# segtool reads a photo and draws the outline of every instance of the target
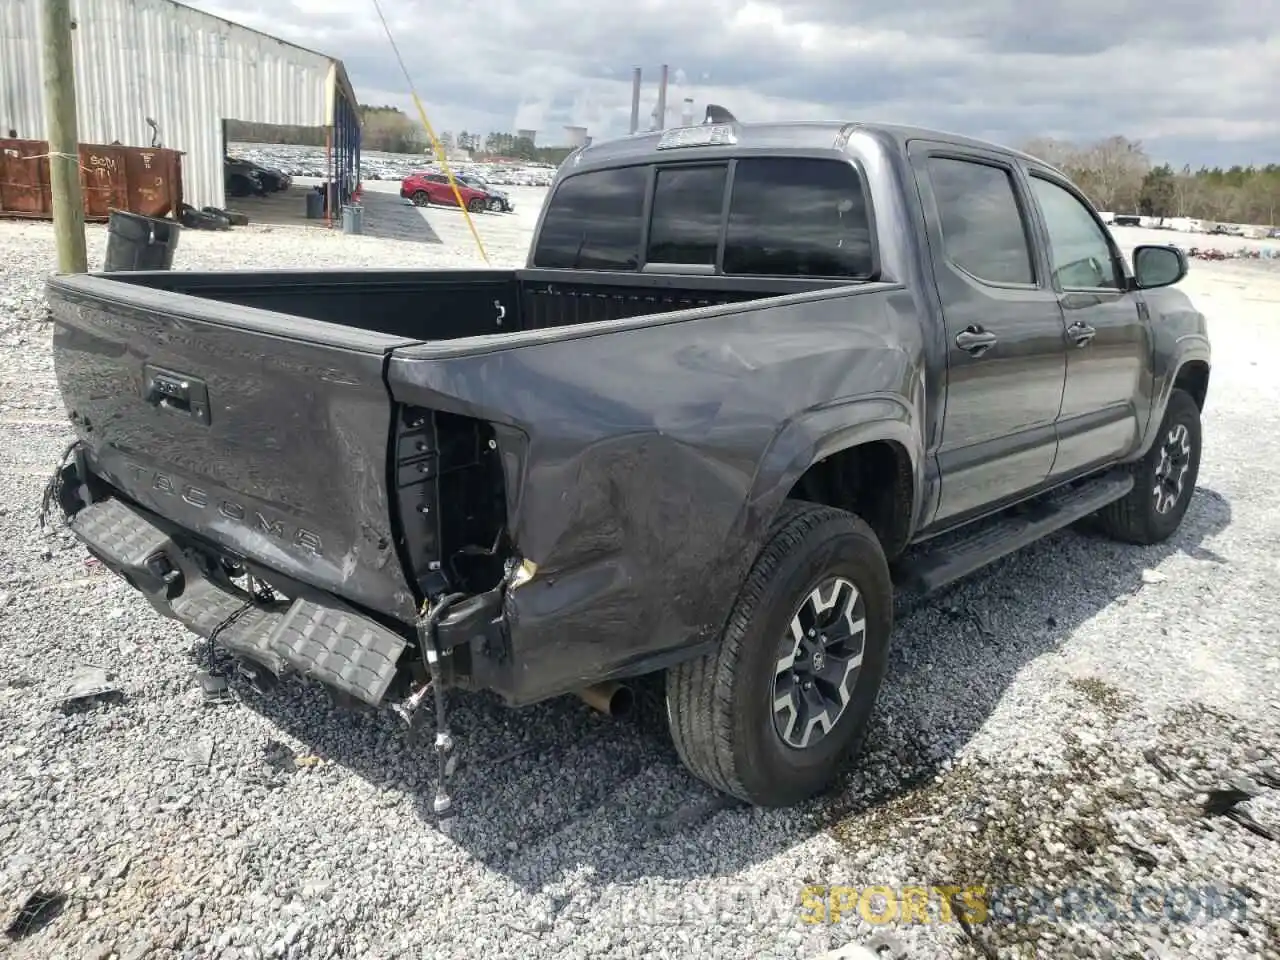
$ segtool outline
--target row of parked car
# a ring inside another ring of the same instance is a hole
[[[265,195],[290,189],[293,177],[286,171],[242,157],[227,156],[224,161],[225,190],[228,197],[240,198]],[[471,212],[512,212],[515,207],[510,195],[493,181],[473,170],[459,171],[453,173],[464,206]],[[438,170],[427,169],[411,173],[402,178],[400,196],[418,206],[433,204],[457,206],[458,202],[448,176]]]
[[[244,158],[227,156],[224,160],[224,178],[226,195],[230,197],[264,196],[270,193],[286,190],[292,185],[292,176],[278,168],[266,166]]]
[[[457,195],[446,173],[431,170],[425,170],[409,174],[401,180],[400,196],[418,206],[427,206],[431,204],[459,206],[459,198],[469,212],[513,212],[514,205],[509,195],[503,190],[474,172],[454,172],[453,176],[457,183]]]

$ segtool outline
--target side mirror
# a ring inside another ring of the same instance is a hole
[[[1180,248],[1170,245],[1140,245],[1135,248],[1133,257],[1135,286],[1139,289],[1151,289],[1174,285],[1186,276],[1189,268],[1187,257]]]

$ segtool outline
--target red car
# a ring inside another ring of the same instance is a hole
[[[400,197],[411,200],[416,206],[426,206],[431,203],[458,206],[449,177],[439,173],[424,172],[411,174],[403,179],[400,191]],[[475,213],[483,212],[489,206],[490,196],[485,192],[457,181],[458,191],[468,210]]]

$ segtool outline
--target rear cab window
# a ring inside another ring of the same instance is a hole
[[[648,179],[648,169],[639,166],[598,171],[569,177],[559,184],[544,217],[535,252],[535,266],[547,268],[624,271],[637,269],[640,265],[640,247]]]
[[[739,276],[853,280],[871,279],[875,273],[874,240],[865,186],[856,165],[842,158],[768,156],[704,162],[690,161],[649,164],[568,175],[557,187],[545,215],[533,259],[533,267],[637,272],[648,264],[690,267],[692,272]]]

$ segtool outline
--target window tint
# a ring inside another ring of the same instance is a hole
[[[448,182],[446,176],[439,174],[429,174],[426,178],[429,182],[440,183],[444,183]]]
[[[974,162],[945,158],[929,158],[927,167],[941,222],[945,255],[950,262],[979,280],[995,283],[1029,284],[1034,282],[1029,245],[1009,173],[1001,168]]]
[[[762,158],[739,160],[734,177],[723,267],[725,273],[735,274],[865,278],[871,276],[873,264],[871,233],[862,185],[857,169],[843,161],[802,158]]]
[[[653,262],[714,265],[721,231],[724,187],[727,176],[727,166],[658,169],[646,259]]]
[[[568,176],[556,188],[546,212],[534,257],[535,267],[610,270],[634,270],[638,266],[643,207],[647,183],[647,169],[642,167],[629,167]]]
[[[1052,270],[1064,289],[1120,288],[1119,279],[1112,251],[1101,228],[1078,198],[1058,185],[1033,175],[1031,179],[1033,192],[1044,216],[1050,242]]]

